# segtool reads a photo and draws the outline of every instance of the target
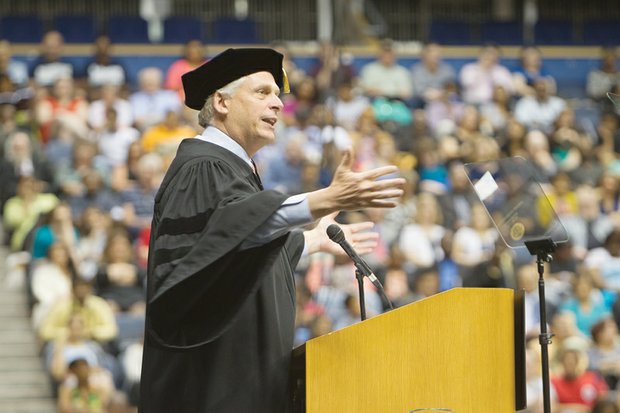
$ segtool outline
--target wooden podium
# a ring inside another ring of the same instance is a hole
[[[523,293],[508,289],[459,288],[441,293],[312,340],[294,350],[292,368],[292,400],[295,413],[407,413],[426,408],[429,412],[482,413],[505,413],[526,408],[524,367],[525,363],[523,305]]]

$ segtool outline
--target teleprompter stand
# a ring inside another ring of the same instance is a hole
[[[485,207],[499,234],[504,242],[509,248],[520,249],[526,248],[536,259],[539,276],[540,324],[539,342],[541,347],[542,381],[543,389],[544,413],[551,413],[548,346],[551,342],[552,335],[547,330],[546,304],[544,282],[544,264],[552,259],[551,253],[555,251],[558,244],[568,241],[568,234],[554,210],[537,177],[538,173],[530,161],[522,157],[516,156],[501,159],[465,164],[464,168],[476,194]]]
[[[550,402],[549,358],[548,351],[548,345],[551,344],[551,339],[553,335],[547,332],[546,304],[545,297],[544,274],[544,263],[552,260],[551,253],[555,251],[557,245],[551,238],[541,238],[525,241],[524,243],[531,255],[535,255],[536,259],[539,277],[538,283],[540,318],[540,330],[539,341],[541,348],[541,362],[542,368],[543,390],[544,413],[551,413]]]

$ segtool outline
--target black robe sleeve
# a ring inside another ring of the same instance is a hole
[[[232,323],[248,296],[253,293],[280,253],[289,236],[283,236],[257,248],[241,249],[242,242],[278,209],[287,196],[276,191],[261,191],[252,174],[250,167],[234,156],[210,144],[185,141],[182,145],[156,197],[149,252],[147,331],[158,344],[168,348],[187,349],[203,345],[217,339]],[[209,156],[195,156],[205,146],[210,149]],[[299,251],[299,239],[295,248]]]

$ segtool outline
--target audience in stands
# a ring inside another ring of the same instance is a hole
[[[337,125],[341,126],[347,130],[354,130],[362,113],[368,109],[370,102],[368,98],[357,91],[351,81],[342,81],[336,91],[334,96],[327,99],[326,104],[332,114]]]
[[[134,92],[130,95],[129,99],[134,117],[134,126],[141,131],[164,120],[168,112],[179,112],[182,108],[181,101],[176,91],[168,90],[163,88],[163,75],[161,69],[154,67],[146,67],[139,72],[138,77],[138,90]]]
[[[0,40],[0,73],[8,75],[9,78],[15,86],[23,87],[27,85],[29,80],[28,69],[27,65],[23,62],[14,59],[10,42],[6,40]]]
[[[368,96],[375,98],[397,99],[407,101],[413,97],[413,87],[410,72],[403,66],[398,63],[395,47],[391,40],[384,40],[381,44],[376,60],[363,66],[360,73],[360,85],[364,93]]]
[[[40,339],[45,342],[57,339],[65,334],[71,318],[76,314],[80,315],[84,321],[83,328],[83,337],[95,341],[101,344],[108,344],[118,336],[118,328],[113,311],[106,300],[94,294],[91,282],[78,276],[73,278],[71,293],[67,299],[57,299],[42,321],[38,330]]]
[[[174,111],[170,111],[165,114],[165,118],[161,121],[152,126],[144,130],[141,137],[141,141],[144,151],[148,153],[156,151],[161,154],[174,153],[181,140],[188,137],[192,137],[196,135],[195,129],[183,123],[179,113]]]
[[[554,123],[566,106],[566,102],[561,98],[550,93],[550,85],[548,79],[544,78],[538,78],[533,82],[534,95],[530,96],[525,96],[518,101],[515,106],[515,118],[521,123],[531,130],[540,130],[548,134],[552,132]]]
[[[103,255],[100,261],[99,270],[96,276],[96,287],[97,295],[106,299],[114,312],[130,312],[136,314],[143,314],[145,309],[145,295],[146,275],[144,270],[138,267],[136,262],[135,253],[128,233],[124,231],[116,231],[108,237]]]
[[[51,88],[56,81],[64,78],[79,79],[80,75],[71,61],[64,55],[64,39],[61,33],[55,30],[45,32],[41,41],[40,48],[40,54],[31,64],[29,70],[29,77],[34,81],[36,85],[46,88]]]
[[[620,286],[620,199],[618,186],[620,139],[617,114],[605,100],[605,92],[620,89],[615,50],[603,49],[600,68],[589,73],[585,93],[596,102],[597,122],[588,129],[577,104],[559,94],[539,49],[524,46],[518,68],[512,73],[500,63],[499,49],[491,44],[481,48],[477,61],[464,65],[460,71],[443,59],[439,44],[424,45],[419,63],[408,69],[401,65],[397,46],[382,41],[376,61],[362,65],[333,43],[325,42],[307,73],[288,47],[283,49],[293,94],[282,96],[286,110],[277,126],[276,144],[259,153],[256,160],[265,185],[292,194],[328,185],[344,148],[354,147],[356,171],[394,163],[409,183],[397,208],[385,211],[369,210],[339,215],[340,221],[372,220],[379,235],[379,247],[366,257],[383,281],[390,299],[397,307],[454,287],[502,287],[526,289],[527,360],[530,412],[541,411],[537,268],[527,251],[507,248],[472,190],[462,164],[519,155],[529,159],[549,198],[527,197],[524,208],[542,224],[551,222],[557,213],[571,240],[557,249],[546,273],[548,318],[554,338],[550,348],[553,377],[552,397],[562,411],[603,411],[609,399],[616,403],[620,306],[615,299]],[[138,85],[129,84],[131,77],[112,51],[108,37],[98,37],[82,74],[64,57],[62,35],[48,31],[41,43],[41,55],[32,63],[29,74],[11,55],[10,44],[0,40],[0,196],[5,242],[13,253],[8,260],[25,273],[35,322],[50,373],[58,387],[59,411],[108,411],[137,403],[144,318],[144,281],[154,197],[164,171],[181,139],[196,136],[195,116],[182,107],[180,74],[206,60],[203,43],[188,41],[183,57],[164,70],[146,65],[140,70]],[[296,344],[360,320],[353,266],[324,254],[302,259],[296,272],[298,300]],[[365,287],[368,315],[377,315],[388,308],[371,285]],[[509,188],[507,205],[521,198]],[[28,83],[37,87],[33,98]]]
[[[164,87],[177,92],[181,101],[185,99],[181,77],[185,73],[194,69],[206,61],[206,52],[204,44],[199,40],[191,40],[184,45],[183,50],[182,57],[171,64],[167,71],[165,76]]]
[[[48,250],[53,243],[62,242],[70,249],[72,254],[76,251],[72,250],[78,243],[79,233],[73,221],[70,205],[64,200],[53,208],[42,221],[41,225],[37,226],[33,231],[31,243],[28,246],[34,260],[48,256]]]
[[[548,71],[543,67],[543,59],[541,51],[536,46],[523,46],[520,52],[519,66],[512,72],[516,95],[521,96],[530,96],[535,94],[534,82],[540,78],[545,78],[549,81],[550,91],[555,94],[556,89],[556,85],[554,80]]]
[[[590,338],[590,334],[592,326],[602,319],[610,316],[610,311],[600,290],[595,287],[592,275],[587,270],[583,269],[578,272],[573,280],[573,295],[560,304],[559,311],[566,311],[574,314],[577,327],[583,335]]]
[[[35,302],[32,313],[33,324],[36,328],[40,327],[41,323],[48,315],[53,305],[57,302],[70,297],[71,293],[72,280],[77,276],[76,269],[71,258],[68,246],[63,242],[59,240],[50,245],[47,251],[46,258],[38,261],[34,266],[30,286]]]
[[[60,165],[56,172],[56,185],[63,196],[74,196],[84,194],[86,190],[83,179],[88,174],[92,172],[97,172],[103,178],[104,182],[109,183],[111,174],[109,166],[105,159],[98,153],[97,147],[93,142],[83,139],[74,142],[70,163]]]
[[[53,187],[54,175],[49,163],[45,157],[41,155],[36,142],[33,142],[30,134],[22,130],[16,130],[7,137],[4,143],[4,155],[0,160],[0,172],[2,179],[0,182],[0,206],[4,204],[10,197],[16,195],[18,178],[22,176],[29,176],[34,177],[41,191],[52,191]]]
[[[119,124],[118,117],[119,112],[114,107],[107,107],[105,110],[105,119],[100,130],[93,130],[90,136],[90,140],[96,142],[100,153],[106,161],[109,167],[113,170],[124,165],[127,161],[130,145],[136,141],[139,145],[140,132],[132,126]]]
[[[95,413],[107,412],[112,402],[114,390],[114,384],[108,372],[90,365],[88,361],[82,357],[76,357],[71,359],[68,366],[68,371],[72,374],[59,386],[58,393],[58,411],[62,413],[82,412]]]
[[[99,35],[94,42],[94,49],[92,58],[87,62],[83,71],[85,77],[90,99],[93,100],[99,97],[98,90],[103,87],[108,85],[120,88],[125,87],[127,79],[127,73],[125,68],[121,62],[113,56],[111,42],[108,36],[104,35]]]
[[[39,132],[41,140],[45,143],[49,142],[51,131],[51,127],[54,120],[60,118],[67,118],[74,122],[82,124],[86,124],[88,115],[88,103],[76,88],[73,78],[69,77],[62,77],[53,82],[49,95],[40,96],[35,102],[34,115],[35,121],[39,126]]]
[[[456,80],[456,74],[452,66],[442,61],[442,54],[440,45],[433,43],[427,43],[423,48],[420,56],[421,60],[412,67],[412,80],[414,107],[423,107],[430,102],[439,99],[443,94],[442,89],[448,83],[454,83]]]
[[[490,133],[500,133],[506,128],[508,123],[512,116],[511,100],[509,95],[502,86],[497,85],[494,89],[493,94],[492,101],[488,103],[481,105],[480,110],[480,115],[484,120],[486,128],[489,128],[493,131]]]
[[[563,350],[560,358],[562,367],[561,372],[554,375],[551,380],[555,391],[557,395],[558,405],[558,412],[562,413],[579,412],[589,412],[596,402],[603,398],[608,393],[608,387],[603,379],[597,372],[587,371],[587,356],[582,349],[574,348],[568,348]]]
[[[24,242],[31,231],[36,227],[41,216],[50,212],[59,202],[58,198],[52,193],[41,191],[41,186],[34,177],[27,175],[21,175],[17,180],[17,194],[6,201],[3,210],[3,228],[5,232],[5,236],[12,251],[22,251],[24,248]]]
[[[98,89],[99,93],[99,98],[90,102],[88,112],[88,124],[96,133],[109,126],[109,111],[114,110],[116,115],[114,124],[115,128],[121,129],[131,127],[134,122],[132,108],[129,102],[120,96],[121,86],[111,83],[102,84]]]
[[[319,97],[322,101],[334,96],[340,89],[343,84],[348,84],[352,85],[356,78],[356,70],[353,64],[353,58],[351,54],[343,52],[342,48],[329,41],[323,41],[320,46],[320,50],[318,53],[316,65],[309,70],[308,74],[316,79],[317,88]]]
[[[485,45],[480,50],[477,61],[464,65],[459,73],[459,80],[462,90],[463,101],[469,104],[480,105],[491,102],[493,95],[494,88],[501,85],[509,96],[513,96],[515,90],[512,75],[506,67],[500,64],[500,48],[494,45]]]
[[[606,94],[613,91],[620,81],[620,72],[617,65],[618,55],[615,47],[605,47],[601,49],[600,67],[589,72],[587,78],[586,90],[587,96],[599,103],[607,105]]]
[[[150,226],[154,208],[155,197],[163,176],[163,161],[161,157],[156,154],[146,154],[139,159],[136,172],[135,182],[131,184],[120,193],[121,205],[123,209],[122,220],[129,230],[133,232],[133,237],[142,229]]]
[[[587,369],[599,372],[605,380],[610,390],[617,391],[620,380],[620,343],[617,342],[618,330],[617,326],[612,318],[604,318],[593,325],[591,329],[592,343],[587,352],[589,364]]]

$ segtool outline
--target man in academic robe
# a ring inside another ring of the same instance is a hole
[[[316,191],[291,197],[275,191],[263,190],[251,158],[259,149],[275,140],[275,123],[283,106],[278,93],[288,85],[282,69],[282,55],[270,49],[229,49],[182,77],[187,105],[199,111],[199,122],[205,129],[202,134],[182,142],[156,196],[149,252],[146,325],[139,411],[143,413],[279,413],[288,411],[288,373],[294,333],[295,301],[294,268],[300,256],[318,251],[338,252],[340,247],[328,239],[325,229],[337,211],[374,207],[392,207],[402,194],[403,178],[385,177],[398,171],[392,165],[365,172],[351,172],[352,154],[345,154],[330,186]],[[376,234],[366,231],[372,223],[342,226],[349,241],[363,251],[376,244]],[[303,231],[302,227],[316,221],[314,229]]]

